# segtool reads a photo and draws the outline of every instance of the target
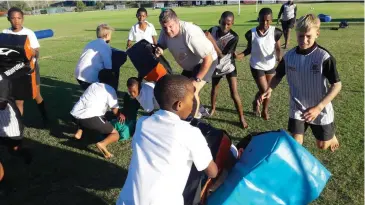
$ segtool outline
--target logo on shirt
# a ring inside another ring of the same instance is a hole
[[[320,67],[318,63],[317,62],[313,62],[312,64],[311,71],[313,74],[318,74],[320,71]]]
[[[20,54],[18,51],[7,48],[0,48],[0,55],[3,55],[8,56],[10,53],[14,52]]]

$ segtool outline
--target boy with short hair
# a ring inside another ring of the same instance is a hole
[[[279,84],[282,78],[286,75],[290,91],[290,114],[289,118],[288,129],[292,134],[296,141],[302,144],[305,131],[310,126],[313,134],[316,138],[318,148],[323,149],[330,147],[331,151],[335,151],[339,147],[339,143],[335,135],[334,116],[334,111],[331,102],[337,95],[341,89],[342,85],[337,71],[335,58],[325,49],[315,42],[319,35],[320,21],[314,14],[307,14],[299,19],[296,25],[296,30],[298,46],[287,52],[279,64],[276,70],[276,74],[266,92],[262,94],[259,100],[261,103],[263,99],[270,98],[272,90]],[[331,86],[328,86],[328,81]]]
[[[157,45],[157,41],[156,39],[157,33],[153,24],[152,24],[146,20],[148,16],[147,10],[143,7],[142,7],[137,10],[136,16],[138,20],[138,21],[135,25],[134,24],[129,32],[129,34],[127,44],[127,49],[131,47],[133,41],[136,43],[143,39],[147,40],[149,43]]]
[[[155,98],[154,94],[154,90],[155,84],[152,82],[140,82],[137,77],[132,77],[127,80],[127,83],[128,91],[131,97],[137,99],[137,100],[142,107],[146,112],[151,113],[155,110],[157,110],[160,108]]]
[[[127,178],[118,200],[117,205],[140,205],[149,204],[168,205],[172,204],[177,205],[183,205],[184,202],[182,194],[190,172],[193,162],[199,171],[204,170],[207,175],[212,178],[216,177],[218,171],[206,141],[200,130],[185,120],[192,111],[195,89],[192,82],[186,77],[179,75],[165,75],[156,84],[154,91],[155,97],[161,108],[151,116],[144,116],[139,119],[136,126],[136,131],[133,137],[132,146],[133,152]]]
[[[85,90],[93,83],[98,82],[98,74],[100,70],[105,69],[112,69],[112,51],[109,43],[111,39],[112,33],[115,30],[107,24],[100,24],[96,30],[97,39],[90,42],[86,45],[80,58],[75,71],[75,76],[82,89]]]
[[[106,146],[110,144],[119,140],[119,134],[115,128],[107,121],[104,116],[108,108],[112,109],[113,113],[122,121],[123,117],[119,111],[118,101],[117,96],[115,89],[111,86],[112,82],[115,77],[112,71],[104,69],[99,72],[99,82],[91,84],[86,90],[72,109],[71,114],[75,120],[77,125],[78,125],[78,129],[75,135],[75,139],[80,139],[85,128],[97,131],[102,134],[108,135],[105,139],[101,141],[96,144],[97,148],[102,152],[105,158],[111,158],[113,155],[107,150]]]
[[[36,36],[34,32],[30,29],[23,26],[24,18],[24,13],[19,7],[13,7],[8,10],[8,20],[11,25],[11,27],[2,31],[2,33],[18,35],[27,35],[29,39],[31,48],[35,50],[35,56],[33,60],[35,67],[35,85],[33,85],[37,87],[37,94],[34,98],[37,104],[37,106],[41,114],[44,125],[48,124],[48,118],[43,97],[41,96],[40,89],[40,69],[38,61],[39,61],[39,57],[40,45]],[[23,89],[17,88],[12,95],[15,97],[15,102],[22,116],[23,114],[24,110],[24,103],[25,97],[21,93]],[[20,83],[17,80],[16,83]]]

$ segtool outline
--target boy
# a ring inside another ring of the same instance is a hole
[[[217,174],[217,165],[213,162],[210,150],[204,137],[198,128],[192,126],[185,120],[192,111],[195,90],[191,81],[186,77],[179,75],[166,75],[157,82],[154,90],[154,94],[161,109],[149,117],[145,116],[139,119],[136,126],[136,131],[133,137],[132,145],[133,151],[127,178],[118,200],[117,205],[142,205],[146,204],[165,205],[183,205],[184,202],[182,194],[190,172],[193,162],[199,171],[205,170],[208,177],[214,178]]]
[[[296,26],[296,30],[298,46],[287,52],[277,67],[276,73],[268,89],[260,97],[260,103],[264,99],[270,98],[272,90],[279,84],[282,78],[286,75],[290,91],[290,112],[288,128],[298,143],[302,144],[305,131],[310,126],[313,134],[316,138],[318,148],[323,149],[330,147],[331,151],[335,151],[339,147],[339,143],[335,135],[334,118],[334,112],[331,102],[337,95],[341,89],[342,85],[337,71],[335,58],[325,49],[315,42],[319,35],[320,23],[319,19],[314,14],[308,14],[299,19]],[[332,85],[329,88],[327,81]]]
[[[251,53],[250,64],[251,73],[254,79],[259,90],[256,95],[252,103],[253,107],[253,110],[257,116],[261,116],[265,120],[269,120],[269,115],[268,111],[269,107],[269,99],[265,99],[263,103],[263,108],[260,112],[260,107],[256,102],[258,98],[267,88],[271,81],[271,80],[275,73],[275,68],[276,61],[280,61],[281,57],[280,40],[282,35],[282,31],[270,25],[272,22],[272,10],[269,8],[262,8],[259,13],[259,24],[257,27],[253,28],[246,33],[245,36],[248,42],[246,50],[236,56],[239,58],[243,58]]]
[[[296,4],[294,4],[293,0],[289,0],[281,6],[278,16],[277,21],[277,25],[279,25],[279,22],[282,15],[282,19],[281,22],[285,40],[284,49],[288,48],[289,44],[290,36],[290,32],[291,30],[294,26],[296,19],[297,8]]]
[[[85,90],[93,83],[98,82],[98,74],[100,70],[105,69],[112,69],[112,51],[109,43],[111,39],[112,33],[114,29],[106,24],[102,24],[97,27],[96,33],[97,35],[97,39],[92,41],[86,45],[80,58],[75,71],[75,76],[82,89]]]
[[[35,66],[35,75],[37,90],[37,95],[35,98],[39,110],[42,116],[43,124],[47,124],[48,119],[45,107],[45,104],[40,92],[40,70],[38,62],[40,45],[34,32],[31,30],[23,26],[24,14],[22,10],[16,7],[13,7],[8,10],[8,20],[11,24],[11,28],[5,29],[1,32],[4,33],[18,35],[27,35],[29,39],[31,48],[35,51],[35,56],[34,60]],[[16,104],[22,116],[23,115],[24,101],[24,96],[18,96],[20,91],[15,91],[14,95]]]
[[[157,35],[154,25],[146,21],[147,15],[148,17],[147,11],[146,9],[142,7],[137,10],[136,16],[139,22],[132,26],[131,30],[130,30],[128,39],[127,44],[127,49],[131,47],[132,45],[132,41],[138,42],[143,39],[147,40],[150,43],[156,45],[157,43],[156,37]]]
[[[118,106],[118,101],[116,92],[111,85],[115,77],[110,70],[103,69],[99,73],[99,82],[91,84],[86,90],[72,109],[71,114],[78,125],[78,129],[75,135],[75,139],[81,139],[82,133],[85,128],[97,131],[102,134],[108,135],[105,139],[100,142],[96,144],[97,148],[101,151],[105,158],[111,158],[113,155],[107,150],[106,146],[110,144],[119,140],[119,134],[115,128],[107,121],[104,116],[108,108],[112,109],[113,113],[118,117],[120,121],[124,121],[125,117],[119,113]]]
[[[137,78],[133,77],[132,77],[127,80],[127,83],[128,91],[131,97],[137,99],[137,100],[144,110],[145,111],[151,114],[154,110],[158,110],[160,108],[155,98],[154,94],[154,90],[155,84],[152,82],[147,82],[143,83],[138,80]]]
[[[218,55],[219,59],[219,63],[216,67],[223,67],[223,69],[233,70],[225,75],[227,79],[229,85],[231,96],[234,102],[237,112],[238,112],[241,125],[244,129],[249,126],[245,120],[241,101],[240,97],[238,93],[237,84],[237,71],[235,63],[235,58],[234,54],[239,38],[238,36],[231,28],[234,23],[234,14],[229,11],[223,12],[219,21],[219,26],[211,27],[206,34],[208,38],[212,43]],[[221,79],[224,75],[220,75],[218,68],[212,78],[211,103],[212,108],[210,114],[212,116],[216,109],[216,100],[218,93],[219,83]]]

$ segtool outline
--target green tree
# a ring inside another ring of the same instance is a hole
[[[86,5],[81,1],[77,1],[76,6],[77,11],[80,12],[84,11],[84,10],[86,7]]]
[[[99,0],[96,4],[96,8],[100,10],[104,8],[104,3],[100,1]]]

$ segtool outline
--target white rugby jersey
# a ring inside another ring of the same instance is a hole
[[[297,8],[295,4],[290,4],[287,2],[288,3],[284,3],[281,8],[279,14],[278,18],[280,18],[281,14],[282,14],[282,19],[283,21],[287,21],[296,17],[296,14]]]
[[[290,91],[290,108],[289,115],[290,118],[303,121],[301,116],[304,111],[309,108],[317,105],[325,96],[328,92],[329,88],[329,84],[340,82],[339,76],[337,71],[335,58],[326,50],[315,43],[311,48],[301,51],[297,47],[292,49],[286,53],[276,69],[276,75],[281,78],[286,75]],[[322,125],[326,125],[332,123],[334,120],[334,112],[332,104],[328,103],[318,116],[311,124]]]

